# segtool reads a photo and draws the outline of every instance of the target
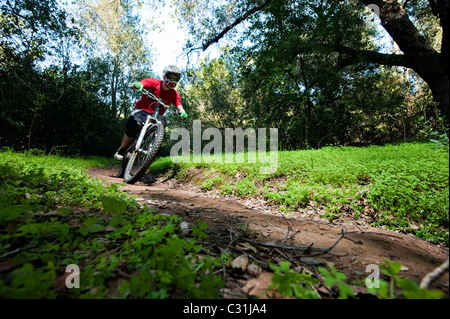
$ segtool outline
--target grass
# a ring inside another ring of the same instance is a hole
[[[376,216],[373,225],[412,234],[431,241],[449,244],[449,153],[444,148],[436,148],[434,143],[404,143],[399,145],[372,146],[363,148],[345,147],[327,147],[317,150],[284,151],[278,153],[276,171],[270,174],[261,174],[261,167],[267,167],[268,163],[248,163],[246,154],[244,163],[207,163],[197,158],[191,158],[186,162],[174,164],[170,158],[161,158],[150,167],[150,171],[155,174],[163,174],[168,171],[173,175],[184,180],[191,170],[204,170],[202,180],[197,182],[205,189],[217,189],[223,194],[232,194],[242,197],[262,196],[269,201],[282,205],[289,210],[305,210],[310,206],[319,207],[323,217],[333,220],[342,218],[342,211],[351,212],[356,219],[368,210],[375,212]]]
[[[121,191],[116,183],[105,186],[97,180],[93,180],[85,173],[89,167],[110,165],[110,160],[99,158],[66,158],[58,156],[46,156],[39,152],[17,153],[4,149],[0,154],[0,298],[167,298],[176,292],[179,297],[198,298],[214,298],[219,296],[218,289],[223,286],[221,279],[213,274],[213,267],[220,264],[219,258],[199,257],[202,246],[197,242],[206,235],[202,230],[207,226],[199,221],[199,225],[192,228],[192,236],[181,239],[180,219],[176,216],[168,217],[157,214],[147,207],[138,205],[134,198]],[[76,279],[67,277],[66,269],[70,264],[80,268],[79,286],[71,289],[76,284]],[[67,278],[71,279],[67,286]]]
[[[120,191],[117,184],[104,185],[97,180],[93,180],[85,173],[90,167],[109,166],[112,160],[100,158],[69,158],[45,155],[38,151],[17,153],[7,149],[0,151],[0,298],[122,298],[220,298],[219,289],[225,285],[218,273],[222,273],[225,260],[232,261],[230,255],[208,256],[199,242],[205,238],[207,225],[200,220],[192,228],[192,235],[181,238],[180,218],[174,215],[170,217],[158,214],[144,205],[138,205],[134,198]],[[413,219],[408,206],[422,205],[420,209],[430,208],[427,214],[416,213],[417,222],[426,230],[426,220],[437,229],[436,241],[447,238],[442,225],[448,225],[448,166],[448,153],[438,151],[429,145],[401,145],[364,149],[330,148],[314,151],[279,152],[279,169],[271,175],[261,175],[257,164],[175,164],[168,158],[161,158],[151,166],[151,171],[183,179],[189,178],[193,170],[203,177],[196,182],[204,189],[216,189],[224,193],[244,197],[261,196],[292,209],[301,209],[312,203],[329,208],[328,218],[338,218],[341,205],[354,205],[356,215],[359,201],[363,198],[383,213],[377,222],[382,225],[384,213],[396,228],[405,215],[409,221]],[[285,262],[278,265],[270,265],[275,274],[272,284],[285,297],[312,298],[320,297],[308,287],[319,282],[308,274],[298,274]],[[400,269],[390,273],[396,284],[402,287],[404,296],[442,298],[443,293],[420,289],[417,284],[395,277]],[[327,287],[338,286],[339,296],[348,297],[354,294],[344,282],[344,275],[334,270],[318,269],[324,275]],[[395,297],[387,284],[383,284],[382,288],[372,293],[383,298]],[[79,282],[66,270],[74,265],[80,269]]]

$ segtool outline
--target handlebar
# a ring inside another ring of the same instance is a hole
[[[163,103],[163,101],[158,98],[152,93],[149,91],[145,89],[142,89],[142,94],[147,95],[145,96],[149,97],[154,100],[160,105],[162,106],[167,110],[171,109],[169,108],[174,108],[175,110],[175,114],[178,114],[176,115],[181,116],[181,114],[177,108],[176,108],[172,105],[167,105]]]

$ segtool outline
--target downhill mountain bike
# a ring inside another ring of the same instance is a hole
[[[163,142],[165,128],[161,121],[158,118],[160,106],[168,109],[172,107],[166,105],[152,93],[144,89],[143,88],[142,93],[155,100],[158,104],[153,114],[149,114],[142,128],[138,137],[134,138],[126,150],[123,159],[123,161],[118,173],[118,178],[124,178],[124,182],[131,184],[134,184],[144,176],[150,165],[155,159],[158,152]],[[179,115],[178,109],[174,112]]]

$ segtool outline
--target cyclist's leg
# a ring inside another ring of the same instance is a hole
[[[114,156],[115,160],[123,161],[123,157],[126,150],[126,148],[133,138],[137,136],[146,120],[148,113],[139,109],[134,109],[127,121],[126,126],[126,130],[121,143],[120,147]]]

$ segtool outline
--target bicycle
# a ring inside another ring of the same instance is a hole
[[[160,107],[164,107],[168,111],[172,106],[166,105],[152,93],[144,89],[143,88],[142,93],[151,98],[157,102],[157,106],[153,114],[149,114],[142,128],[138,137],[133,139],[129,146],[126,149],[122,164],[119,170],[117,177],[124,178],[124,183],[133,184],[140,180],[144,176],[152,162],[153,162],[163,142],[165,128],[163,124],[158,120],[158,116]],[[180,115],[177,109],[175,110],[176,115]]]

